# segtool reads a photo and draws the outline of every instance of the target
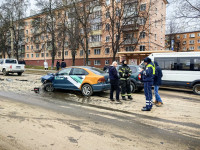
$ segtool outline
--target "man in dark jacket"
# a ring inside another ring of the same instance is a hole
[[[146,105],[147,106],[143,107],[142,111],[150,111],[152,108],[152,87],[154,79],[155,72],[155,68],[152,62],[151,63],[151,59],[147,57],[147,58],[144,59],[145,67],[146,68],[142,71],[141,75],[142,73],[142,80],[144,83],[144,89],[146,100]]]
[[[131,90],[130,86],[131,82],[129,77],[131,76],[132,71],[128,65],[127,64],[126,60],[123,60],[122,63],[122,65],[119,69],[120,83],[122,91],[121,90],[121,95],[123,100],[126,100],[125,94],[127,93],[128,99],[132,100],[133,99],[131,95]]]
[[[159,88],[160,84],[161,86],[161,81],[162,75],[163,77],[162,71],[157,62],[155,60],[154,62],[155,66],[155,70],[154,83],[154,89],[155,99],[156,99],[154,103],[157,104],[155,105],[159,107],[163,105],[161,104],[163,104],[160,96],[158,92]]]
[[[56,70],[59,71],[60,67],[60,63],[61,62],[57,61],[56,66]]]
[[[63,59],[61,65],[61,69],[65,68],[66,67],[66,63]]]
[[[119,78],[118,73],[116,67],[117,67],[117,63],[115,60],[109,68],[109,75],[111,87],[110,94],[110,100],[113,101],[114,101],[113,96],[113,92],[116,91],[116,101],[119,102],[120,102],[119,97],[120,90],[119,83]]]

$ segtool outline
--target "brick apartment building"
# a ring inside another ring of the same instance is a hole
[[[132,25],[131,21],[128,25],[124,25],[122,40],[124,36],[128,37],[120,46],[119,51],[116,56],[117,60],[127,59],[131,63],[138,63],[145,57],[152,52],[161,51],[165,51],[165,21],[167,0],[143,0],[135,7],[138,7],[138,13],[142,13],[150,7],[149,13],[149,17],[146,19],[145,30],[143,25],[145,20],[140,19],[136,24],[134,23],[135,28],[128,28]],[[90,34],[95,38],[89,41],[89,65],[97,67],[102,67],[111,64],[113,55],[111,47],[111,40],[108,31],[106,31],[106,24],[102,24],[101,23],[106,21],[106,16],[107,12],[103,6],[99,6],[93,13],[97,14],[101,14],[101,17],[97,23],[96,27],[95,25]],[[51,59],[52,47],[47,45],[49,43],[44,44],[45,37],[42,35],[35,37],[34,34],[40,31],[38,29],[34,29],[32,25],[33,21],[39,17],[42,18],[44,14],[38,14],[24,19],[24,25],[25,26],[21,27],[24,32],[23,42],[22,46],[25,50],[24,59],[28,65],[38,65],[42,66],[45,59],[51,65]],[[85,60],[85,54],[81,47],[79,47],[76,52],[76,60],[75,65],[83,65]],[[66,46],[64,52],[64,58],[68,66],[72,65],[71,52],[66,42]],[[62,50],[58,48],[56,52],[55,61],[62,60]],[[136,42],[131,42],[128,38],[132,37],[139,40]],[[107,6],[111,5],[110,0],[105,0]],[[129,9],[128,13],[135,11],[137,11],[133,9]],[[138,0],[130,0],[129,3],[134,2]],[[55,43],[58,47],[59,43]],[[46,51],[44,47],[47,47]],[[100,26],[97,25],[101,24]]]
[[[166,42],[165,40],[166,46],[165,44],[166,48],[166,49],[171,50],[173,50],[177,52],[186,52],[190,51],[188,52],[195,51],[200,51],[200,31],[193,31],[191,32],[185,32],[181,33],[167,34],[166,37]]]

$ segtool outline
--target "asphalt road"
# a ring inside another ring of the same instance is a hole
[[[119,139],[119,143],[115,143],[120,147],[120,143],[128,141],[128,144],[132,143],[132,145],[128,148],[133,149],[135,144],[140,146],[140,149],[179,149],[200,150],[200,125],[192,123],[186,123],[164,119],[157,117],[150,117],[146,115],[128,112],[124,111],[120,111],[113,109],[109,109],[105,107],[95,107],[73,102],[68,101],[68,102],[57,99],[46,97],[25,95],[21,95],[9,92],[0,92],[0,100],[4,100],[19,103],[30,106],[33,106],[37,108],[43,109],[54,112],[59,113],[76,118],[81,120],[73,127],[80,131],[82,126],[87,122],[97,124],[94,127],[96,132],[94,134],[107,137],[109,133],[113,139]],[[192,131],[190,135],[185,135],[184,132],[179,132],[185,128]],[[152,121],[158,122],[158,126],[152,125]],[[195,133],[193,134],[194,130],[191,130],[195,128]]]

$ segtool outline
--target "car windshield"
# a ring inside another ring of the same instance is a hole
[[[89,68],[86,69],[88,69],[94,73],[100,75],[100,74],[104,74],[105,72],[97,68],[93,67]]]
[[[132,71],[132,73],[136,73],[137,71],[137,67],[135,66],[128,65]],[[119,70],[119,69],[121,65],[119,65],[117,69]]]
[[[16,64],[18,62],[15,60],[10,60],[8,59],[4,62],[7,63],[12,64]]]

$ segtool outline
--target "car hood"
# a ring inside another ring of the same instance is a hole
[[[40,78],[43,80],[53,80],[53,79],[55,75],[52,73],[46,75]]]

